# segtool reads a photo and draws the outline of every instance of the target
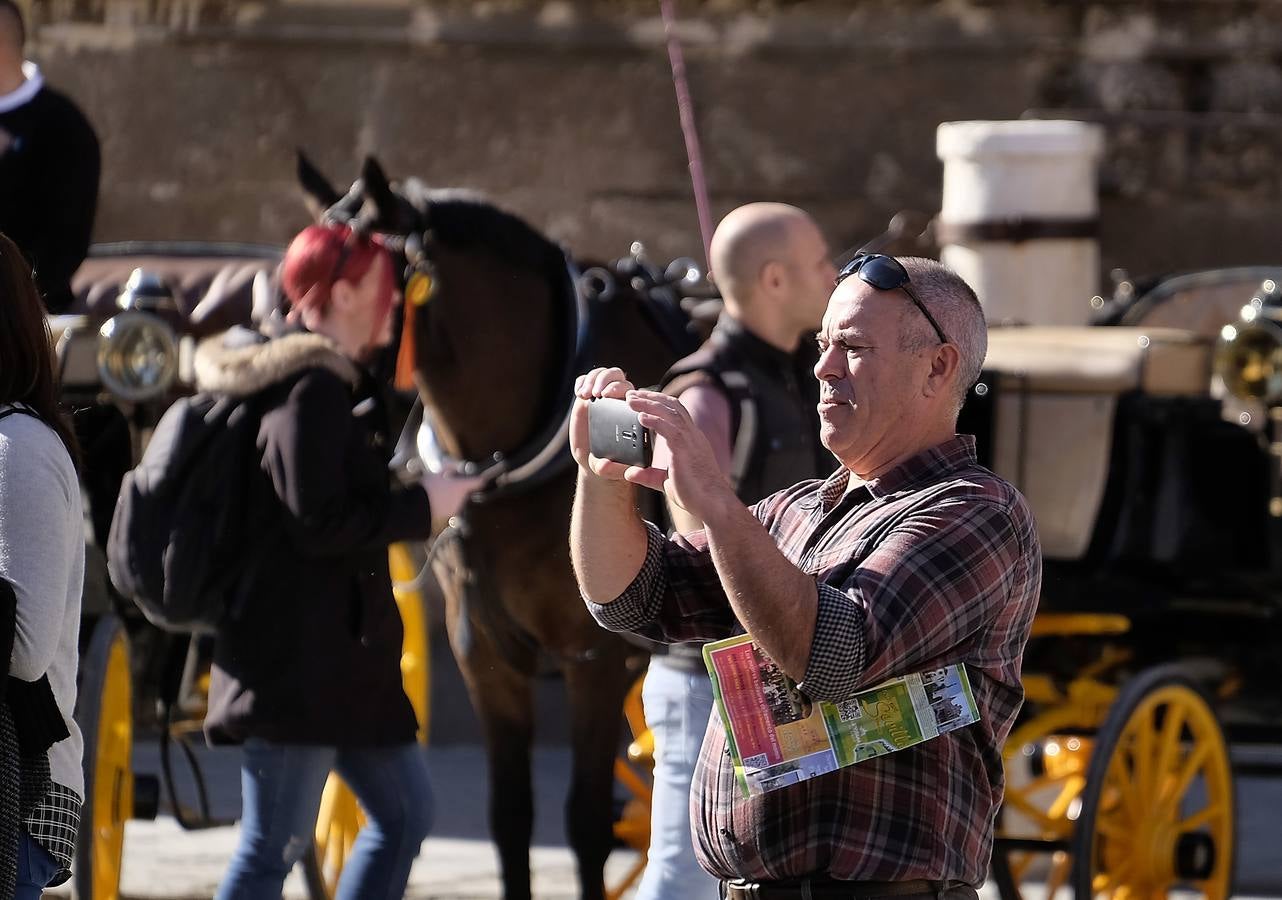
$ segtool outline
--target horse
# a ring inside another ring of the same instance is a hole
[[[568,418],[574,376],[602,363],[619,365],[639,384],[656,383],[671,363],[698,345],[673,297],[653,296],[654,267],[595,267],[580,278],[563,250],[525,222],[473,195],[428,189],[415,180],[392,184],[372,158],[345,197],[302,159],[299,178],[325,221],[345,221],[381,234],[409,263],[399,370],[409,373],[441,454],[487,475],[487,488],[473,497],[433,547],[434,567],[445,598],[449,640],[483,730],[488,755],[490,832],[496,845],[505,900],[530,898],[529,846],[533,821],[531,750],[535,724],[531,683],[542,661],[551,660],[562,671],[569,699],[573,766],[566,811],[567,832],[584,900],[604,900],[603,867],[612,848],[613,772],[625,695],[641,669],[644,651],[597,626],[584,608],[570,564],[567,537],[576,470],[568,451]]]

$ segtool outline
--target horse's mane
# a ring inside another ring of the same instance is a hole
[[[562,343],[559,353],[569,366],[573,364],[576,339],[576,289],[564,250],[520,218],[495,206],[479,193],[463,189],[430,189],[416,179],[409,179],[400,186],[401,195],[425,216],[426,227],[434,241],[455,248],[481,247],[509,264],[540,274],[552,292],[553,302],[549,311],[555,323],[553,333]],[[555,422],[567,389],[561,378],[548,381],[542,416],[545,421]],[[558,297],[569,302],[556,302]]]
[[[417,180],[409,180],[401,188],[405,196],[419,211],[426,212],[427,226],[434,240],[453,247],[484,247],[510,263],[543,273],[553,284],[565,280],[565,254],[561,248],[519,217],[498,208],[477,192],[459,189],[429,189]]]

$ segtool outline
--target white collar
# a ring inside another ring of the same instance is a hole
[[[37,64],[27,60],[22,67],[26,80],[16,89],[6,94],[0,96],[0,113],[9,112],[31,101],[44,85],[43,77]]]

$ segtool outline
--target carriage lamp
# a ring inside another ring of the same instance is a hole
[[[142,402],[163,394],[175,380],[178,364],[178,343],[174,331],[165,321],[151,314],[129,309],[114,316],[103,324],[99,331],[98,368],[103,384],[115,395],[129,402]]]
[[[1243,308],[1238,321],[1224,326],[1221,330],[1215,353],[1215,371],[1231,394],[1241,400],[1255,400],[1274,407],[1282,403],[1282,327],[1278,322],[1282,309],[1273,304],[1272,292],[1261,292],[1263,296],[1257,296]]]

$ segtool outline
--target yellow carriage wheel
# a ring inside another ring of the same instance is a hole
[[[1071,841],[1086,784],[1086,773],[1094,742],[1083,734],[1097,726],[1089,710],[1069,704],[1037,712],[1013,731],[1002,752],[1007,781],[999,832],[1002,836],[1066,842]],[[1016,900],[1022,896],[1021,885],[1030,880],[1037,880],[1047,900],[1052,900],[1068,884],[1072,861],[1068,853],[1061,850],[1048,854],[1008,848],[995,846],[992,862],[992,877],[1004,900]]]
[[[397,543],[389,549],[389,562],[394,594],[401,617],[404,631],[401,665],[404,689],[414,710],[418,723],[418,741],[426,746],[430,715],[430,634],[426,599],[415,583],[420,569],[409,546]],[[337,773],[331,773],[325,786],[315,828],[312,852],[304,857],[304,874],[310,896],[315,900],[329,900],[335,895],[338,882],[365,819],[354,794]]]
[[[1102,728],[1088,772],[1080,820],[1074,838],[1073,882],[1077,898],[1101,896],[1123,900],[1166,897],[1175,889],[1189,890],[1213,900],[1226,900],[1230,895],[1235,853],[1235,803],[1228,748],[1217,718],[1202,691],[1176,667],[1163,667],[1146,672],[1126,684]]]
[[[615,760],[615,777],[628,793],[618,818],[613,825],[614,837],[618,843],[638,852],[638,858],[616,882],[605,884],[606,900],[617,900],[637,882],[646,867],[650,833],[654,738],[645,721],[641,696],[644,680],[644,673],[634,683],[625,698],[623,711],[632,739],[627,750],[626,759],[621,756]]]
[[[109,614],[98,620],[81,663],[75,718],[84,738],[85,793],[74,864],[73,893],[81,900],[116,900],[119,896],[125,825],[133,813],[132,730],[132,704],[128,637],[119,618]]]

